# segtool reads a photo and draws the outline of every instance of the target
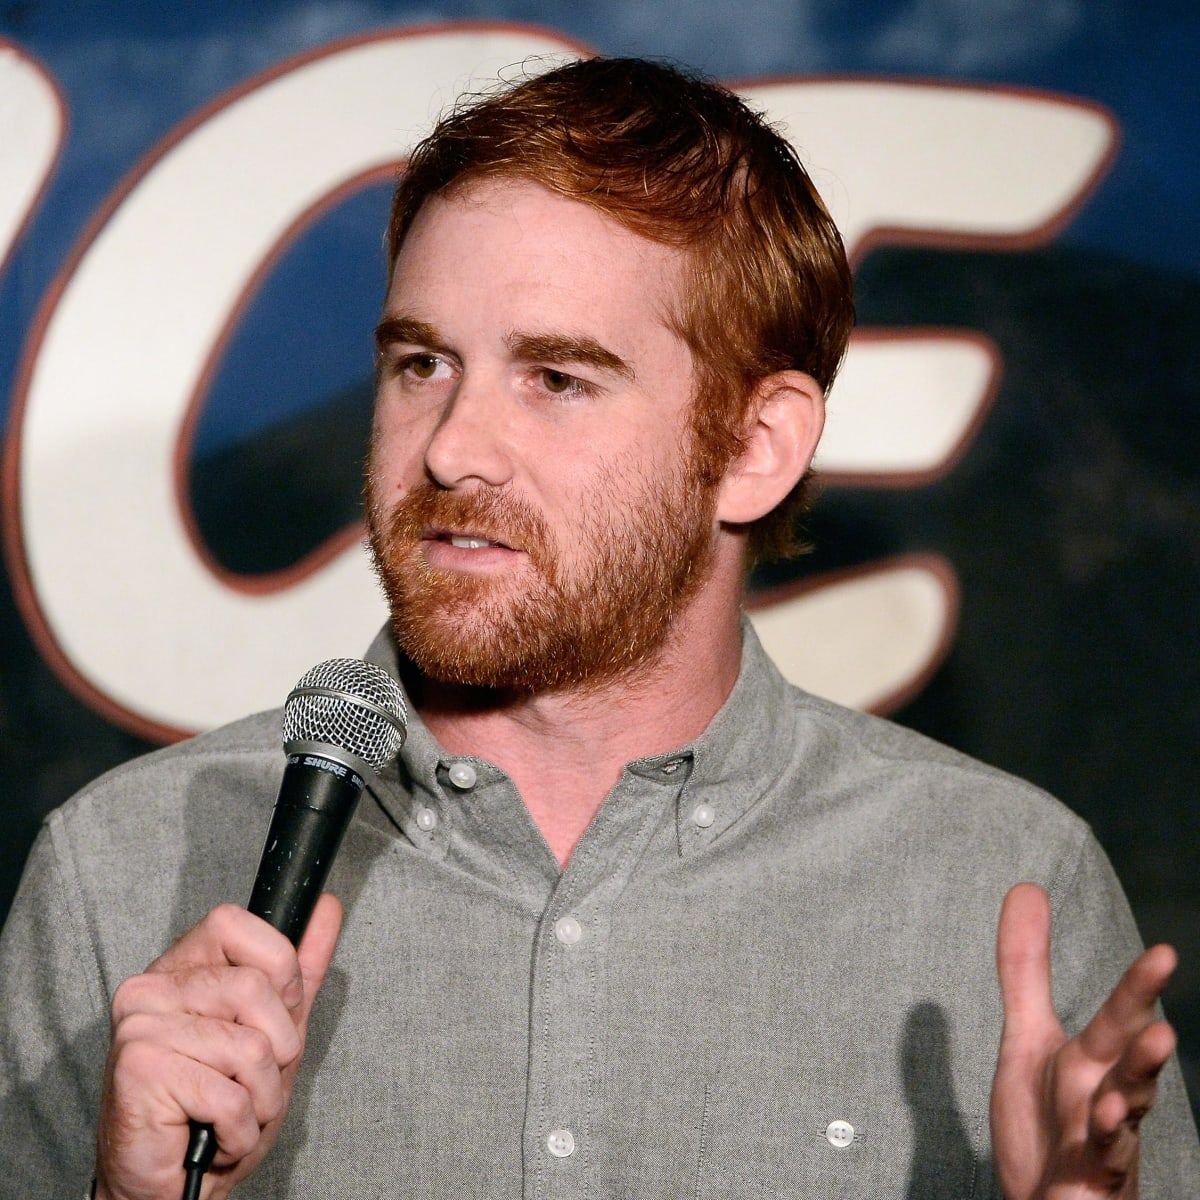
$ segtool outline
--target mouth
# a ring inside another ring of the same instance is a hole
[[[436,528],[428,528],[422,531],[422,541],[447,544],[461,550],[476,551],[489,549],[512,550],[516,548],[496,538],[488,537],[479,532],[470,530],[456,530]]]

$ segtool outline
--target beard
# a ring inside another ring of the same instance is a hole
[[[694,454],[667,479],[649,479],[629,463],[612,468],[580,499],[576,524],[561,534],[573,543],[569,565],[543,515],[507,487],[456,492],[426,481],[385,511],[369,466],[367,481],[369,533],[375,568],[389,602],[392,632],[403,651],[426,677],[440,682],[526,693],[592,689],[643,668],[663,646],[674,622],[711,572],[716,487],[702,480]],[[430,568],[421,547],[422,534],[430,528],[465,530],[525,553],[525,561],[498,575]]]

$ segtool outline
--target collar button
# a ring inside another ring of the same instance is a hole
[[[460,791],[466,791],[472,789],[477,783],[477,772],[469,763],[461,762],[455,762],[448,768],[448,777],[451,784]]]

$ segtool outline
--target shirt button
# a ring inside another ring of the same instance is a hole
[[[705,803],[701,803],[695,807],[692,813],[692,819],[695,825],[700,828],[708,828],[714,823],[716,815],[715,810],[712,806]]]
[[[682,764],[682,760],[670,760],[662,765],[661,770],[663,774],[673,774],[679,769]]]
[[[574,945],[580,941],[583,932],[580,924],[574,917],[565,916],[558,919],[554,925],[554,932],[557,939],[564,945]]]
[[[843,1120],[835,1120],[828,1125],[825,1131],[825,1136],[831,1145],[838,1148],[845,1148],[853,1142],[855,1134],[854,1128],[850,1123]]]
[[[473,788],[477,781],[477,772],[470,764],[462,762],[456,762],[448,769],[448,777],[451,784],[456,788],[464,791]]]
[[[554,1129],[548,1134],[546,1144],[550,1153],[557,1158],[566,1158],[574,1152],[575,1144],[572,1132],[568,1129]]]
[[[437,826],[437,814],[432,808],[426,807],[422,807],[417,810],[415,817],[416,823],[419,829],[426,832],[432,831]]]

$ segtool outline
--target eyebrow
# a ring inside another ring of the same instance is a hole
[[[374,338],[377,349],[382,352],[390,345],[401,343],[423,346],[436,351],[450,353],[450,347],[445,344],[435,328],[427,322],[405,316],[393,316],[382,319],[374,329]]]
[[[636,374],[632,366],[618,355],[590,336],[547,332],[539,333],[513,331],[506,336],[505,341],[511,353],[519,360],[528,362],[545,361],[583,364],[607,371],[632,381]],[[398,343],[422,346],[434,351],[451,354],[455,353],[434,326],[427,322],[408,316],[399,315],[383,318],[375,328],[374,337],[377,349],[382,352],[390,345]]]
[[[505,339],[513,356],[523,361],[548,360],[554,362],[577,363],[607,371],[632,381],[636,373],[630,364],[590,336],[552,333],[524,333],[512,332]]]

